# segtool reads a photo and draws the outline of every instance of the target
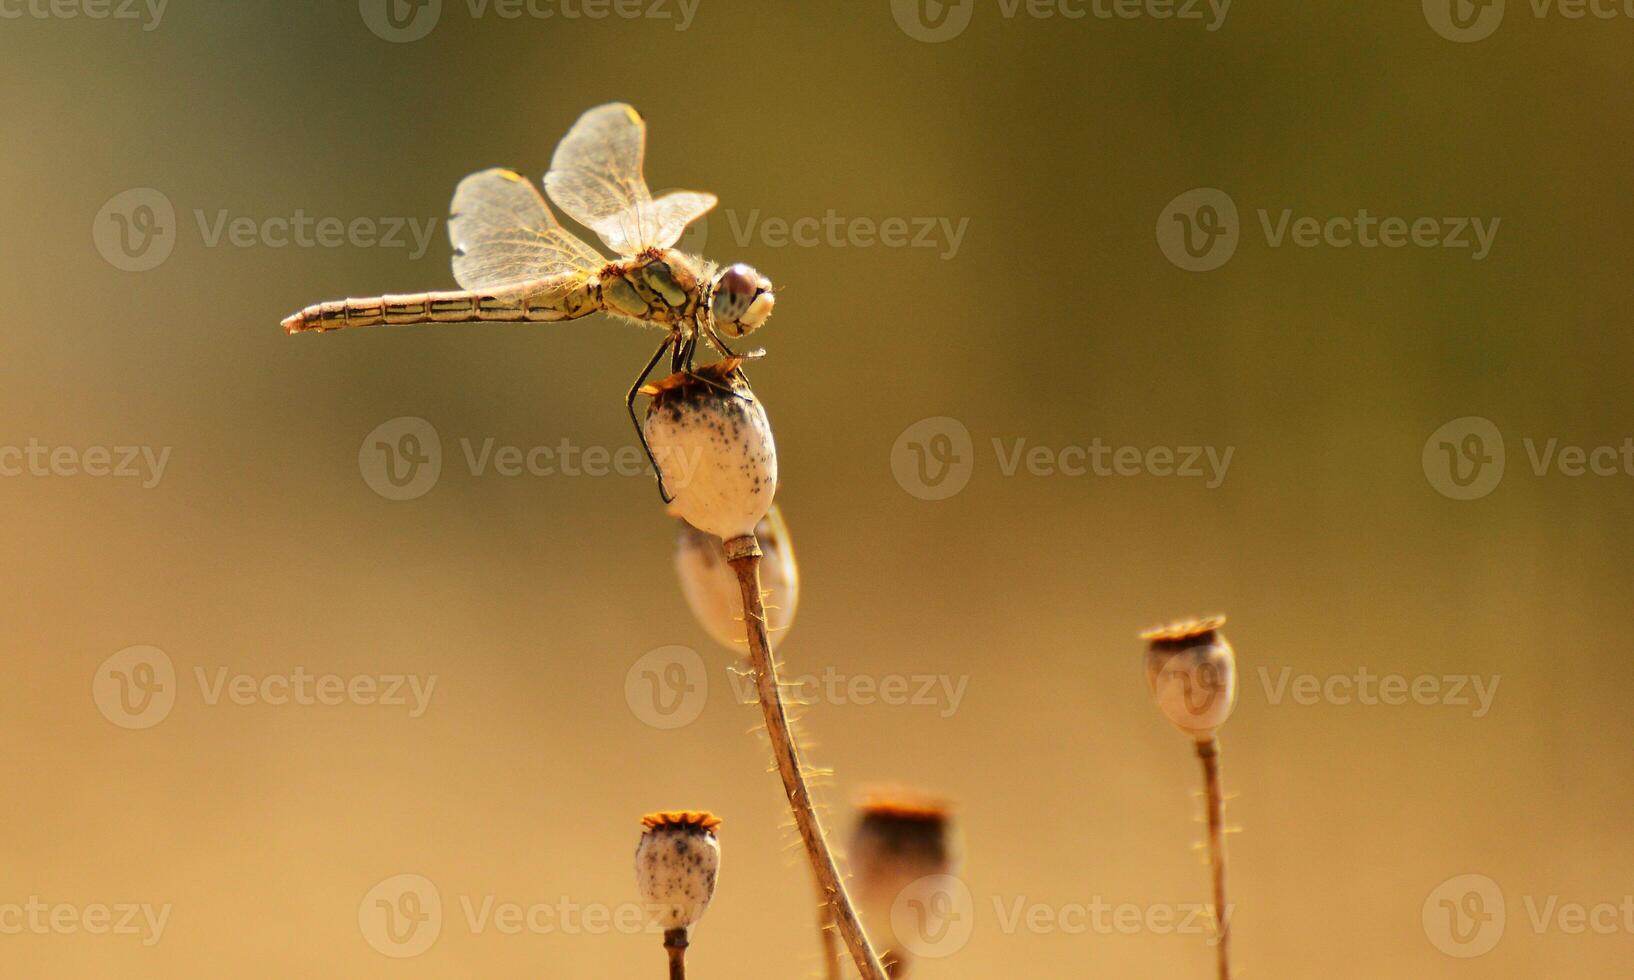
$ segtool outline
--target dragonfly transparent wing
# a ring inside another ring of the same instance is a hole
[[[680,191],[654,201],[643,176],[645,125],[638,112],[624,103],[613,103],[586,111],[558,145],[544,183],[551,200],[565,213],[594,232],[616,253],[629,257],[651,247],[667,248],[675,243],[690,223],[714,207],[716,199],[712,194]]]
[[[456,281],[466,290],[487,290],[563,275],[587,275],[600,269],[608,261],[599,253],[564,229],[552,214],[537,189],[523,176],[505,169],[491,169],[467,176],[457,187],[451,207],[449,233],[454,249],[453,268]]]

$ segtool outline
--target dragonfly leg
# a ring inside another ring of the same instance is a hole
[[[764,355],[764,350],[751,351],[744,355],[739,355],[727,345],[713,328],[708,327],[708,335],[711,343],[721,351],[726,357],[742,360],[748,360]],[[737,390],[718,385],[714,385],[721,390],[747,399],[751,396]],[[748,382],[746,373],[740,364],[734,372],[747,386]]]
[[[765,348],[759,348],[739,354],[729,346],[711,326],[708,331],[710,342],[728,358],[734,358],[744,361],[753,360],[765,356]]]
[[[671,346],[674,341],[674,337],[666,337],[629,390],[626,399],[627,410],[634,425],[641,445],[649,460],[657,477],[659,493],[665,505],[674,500],[664,485],[663,476],[656,459],[646,439],[643,426],[636,414],[635,401],[643,385],[664,354]]]
[[[693,368],[693,362],[697,343],[695,335],[683,341],[678,342],[675,349],[672,367],[675,372],[685,371],[690,374]]]
[[[729,347],[715,330],[711,327],[709,330],[709,337],[713,344],[727,357],[737,357],[738,355]]]

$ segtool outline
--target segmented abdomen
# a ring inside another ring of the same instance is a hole
[[[493,322],[552,322],[573,319],[597,311],[597,297],[584,279],[576,277],[557,281],[546,281],[494,292],[450,291],[354,298],[311,305],[282,321],[286,333],[323,332],[345,328],[390,324]]]

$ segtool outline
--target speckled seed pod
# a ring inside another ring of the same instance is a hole
[[[648,387],[653,396],[644,425],[645,436],[658,463],[665,487],[674,498],[668,511],[697,528],[725,540],[750,535],[771,506],[777,485],[777,460],[772,431],[764,408],[732,362],[680,373]]]
[[[894,792],[871,795],[860,804],[860,816],[851,841],[850,858],[854,872],[854,893],[870,935],[876,937],[883,961],[892,977],[906,976],[909,956],[907,938],[897,935],[892,911],[910,886],[926,877],[955,873],[956,858],[951,809],[946,801],[915,793]]]
[[[686,601],[701,625],[718,643],[740,654],[746,650],[741,591],[736,575],[726,561],[722,540],[681,521],[676,556],[676,569]],[[775,644],[793,622],[799,599],[799,575],[788,533],[779,507],[775,504],[754,531],[763,553],[760,573],[769,633]]]
[[[650,813],[641,820],[645,829],[635,854],[635,868],[639,891],[654,923],[666,931],[689,928],[703,916],[714,894],[720,859],[720,850],[716,832],[721,820],[704,810]]]
[[[1199,741],[1208,741],[1231,714],[1238,694],[1234,651],[1219,630],[1225,623],[1224,616],[1168,624],[1142,633],[1141,638],[1149,643],[1145,659],[1147,681],[1155,702],[1164,716],[1184,734]]]

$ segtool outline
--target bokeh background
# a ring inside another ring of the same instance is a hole
[[[970,938],[923,977],[1210,977],[1213,955],[1200,934],[1011,925],[1017,903],[1057,922],[1097,903],[1149,911],[1205,901],[1196,760],[1146,700],[1136,631],[1174,616],[1226,611],[1243,673],[1239,707],[1225,731],[1237,964],[1245,977],[1616,977],[1634,955],[1627,910],[1578,930],[1565,906],[1621,906],[1634,891],[1627,618],[1632,472],[1575,476],[1531,461],[1550,446],[1621,447],[1634,431],[1628,392],[1634,20],[1461,5],[1462,32],[1435,5],[1241,0],[1202,19],[1098,16],[1113,7],[956,4],[698,2],[604,8],[561,0],[514,19],[460,0],[397,11],[409,26],[394,36],[381,3],[181,0],[100,20],[21,0],[0,4],[1,444],[45,452],[42,475],[2,455],[6,675],[0,721],[0,973],[8,977],[636,977],[662,974],[658,938],[541,915],[515,935],[482,918],[484,904],[608,909],[636,900],[630,862],[642,811],[706,806],[725,816],[722,884],[690,957],[697,977],[801,977],[818,972],[811,886],[750,706],[733,696],[732,662],[691,618],[673,576],[674,531],[647,477],[473,473],[466,446],[633,447],[620,397],[657,337],[601,318],[564,326],[427,326],[286,339],[278,319],[319,299],[451,287],[443,214],[456,181],[491,164],[541,175],[558,138],[585,107],[627,99],[649,119],[651,185],[712,190],[723,204],[690,240],[716,259],[755,263],[781,294],[753,378],[777,428],[785,508],[805,582],[798,620],[779,647],[792,673],[964,684],[956,705],[824,695],[801,712],[831,823],[843,841],[861,786],[905,782],[958,800]],[[1272,244],[1259,218],[1353,216],[1474,217],[1499,225],[1490,249]],[[1231,450],[1224,478],[1005,470],[1017,446],[1061,449],[1105,445]],[[409,675],[436,686],[427,705],[239,703],[210,694],[220,677],[288,678],[299,672],[343,678]],[[428,246],[279,245],[279,233],[215,238],[221,217],[261,222],[310,217],[437,222]],[[1171,202],[1193,188],[1217,188],[1238,210],[1236,251],[1210,272],[1183,269],[1164,254]],[[413,499],[389,500],[367,482],[373,432],[423,418],[441,444],[441,474]],[[442,902],[440,930],[419,955],[369,932],[372,889],[401,875],[423,875]],[[681,646],[704,664],[680,725],[641,698],[652,651]],[[1358,703],[1341,685],[1361,674],[1438,678],[1427,703]],[[163,934],[87,934],[95,905],[170,907]],[[966,229],[927,248],[881,244],[856,223],[928,218]],[[101,446],[169,452],[163,474],[91,476]],[[785,243],[774,224],[834,214],[834,240]],[[1471,491],[1450,478],[1440,443],[1487,458]],[[1281,681],[1304,676],[1329,692],[1300,704]],[[29,926],[31,899],[64,917]]]

